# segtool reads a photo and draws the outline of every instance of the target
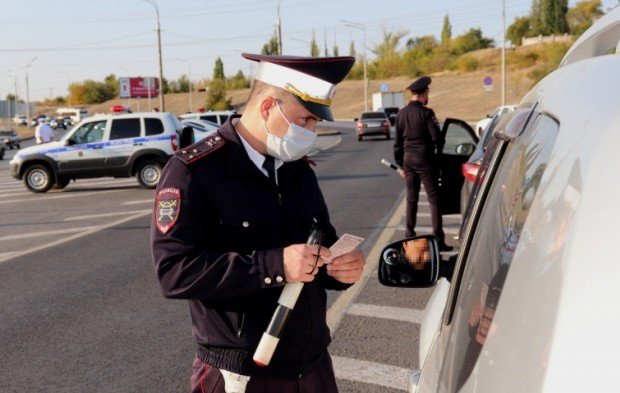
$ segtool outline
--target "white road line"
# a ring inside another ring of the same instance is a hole
[[[47,248],[66,243],[85,236],[110,228],[123,224],[146,215],[142,213],[140,214],[136,214],[132,216],[121,219],[108,224],[96,227],[93,229],[85,231],[54,241],[9,255],[4,256],[0,256],[0,264],[14,258],[33,253]]]
[[[127,215],[134,214],[144,214],[153,211],[149,209],[148,210],[144,210],[124,211],[120,212],[106,213],[89,215],[75,216],[66,218],[62,221],[71,221],[86,220],[96,218],[107,217]]]
[[[404,308],[367,304],[353,303],[347,312],[347,314],[361,316],[377,318],[389,319],[406,322],[420,324],[423,312],[423,310]]]
[[[62,229],[57,229],[48,231],[34,232],[20,234],[10,235],[0,237],[0,241],[17,240],[37,237],[55,235],[60,235],[70,233],[76,233],[76,232],[92,230],[94,228],[99,228],[96,226],[89,226],[85,227]]]
[[[119,192],[125,190],[100,190],[102,191],[84,192],[64,192],[60,194],[40,195],[40,198],[17,199],[7,200],[0,201],[0,204],[9,204],[14,203],[25,202],[29,203],[41,200],[47,201],[53,199],[62,199],[74,197],[79,197],[93,195],[93,194],[100,195],[108,193]]]
[[[335,374],[337,378],[350,381],[358,382],[386,387],[397,390],[406,391],[409,383],[409,377],[413,370],[379,363],[337,356],[332,356]]]
[[[133,201],[128,201],[123,203],[122,205],[130,205],[139,204],[152,203],[154,202],[154,198],[150,198],[152,199],[139,200]]]

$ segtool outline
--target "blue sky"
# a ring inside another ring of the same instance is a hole
[[[14,92],[16,80],[19,95],[25,98],[26,65],[34,58],[28,69],[31,100],[67,94],[67,84],[88,79],[99,80],[112,73],[118,76],[157,76],[156,27],[155,8],[145,0],[3,0],[0,31],[0,98]],[[372,48],[381,41],[384,31],[409,31],[401,45],[410,37],[432,34],[439,37],[444,16],[449,13],[454,37],[473,27],[480,27],[485,35],[499,42],[501,37],[502,0],[441,0],[431,1],[409,0],[280,0],[284,55],[308,55],[313,32],[322,51],[326,39],[330,54],[335,42],[341,55],[348,55],[350,42],[354,41],[357,52],[362,53],[362,31],[345,25],[343,19],[363,24],[366,30],[366,47]],[[160,10],[164,77],[171,80],[189,74],[190,66],[193,80],[211,77],[215,60],[218,56],[222,58],[226,75],[234,75],[240,68],[247,76],[257,68],[241,57],[241,52],[259,52],[275,30],[277,0],[234,0],[224,1],[156,0]],[[531,0],[506,0],[506,22],[508,26],[518,16],[528,14]],[[617,5],[618,0],[603,0],[603,9]],[[372,53],[367,49],[368,57],[372,60]]]

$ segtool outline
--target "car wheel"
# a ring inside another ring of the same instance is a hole
[[[33,165],[26,170],[24,178],[24,182],[27,188],[31,191],[37,193],[44,193],[48,191],[54,184],[51,172],[46,166],[42,165]]]
[[[391,137],[389,131],[386,135],[386,140],[390,140]]]
[[[5,150],[4,149],[0,149],[0,160],[3,160],[5,152]]]
[[[137,171],[136,176],[140,186],[146,189],[152,189],[156,187],[161,177],[163,167],[161,163],[153,160],[148,160],[140,164]]]
[[[71,179],[66,178],[60,178],[62,179],[58,179],[53,188],[56,189],[62,189],[66,187],[70,182]]]
[[[362,141],[362,136],[360,135],[358,135],[358,141]]]

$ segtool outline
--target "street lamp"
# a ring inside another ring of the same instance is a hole
[[[163,112],[165,111],[164,97],[163,90],[163,68],[162,61],[161,38],[160,19],[158,6],[155,0],[142,0],[150,4],[155,8],[157,20],[157,35],[158,53],[159,75],[159,85],[158,90],[160,106],[160,111]],[[150,92],[150,85],[149,90]]]
[[[187,63],[189,70],[188,79],[189,77],[189,113],[193,112],[192,95],[193,86],[192,83],[192,77],[191,64],[188,60],[179,58],[176,58],[176,60]]]
[[[25,67],[26,71],[25,75],[26,89],[26,109],[27,127],[29,127],[30,123],[30,108],[29,91],[29,87],[28,70],[31,65],[37,58],[37,56],[36,56],[30,60]]]
[[[366,46],[366,33],[364,24],[349,21],[345,20],[340,21],[351,27],[356,28],[362,30],[363,34],[364,64],[363,62],[364,84],[364,103],[365,111],[368,111],[368,94],[367,90],[368,88],[367,69]]]

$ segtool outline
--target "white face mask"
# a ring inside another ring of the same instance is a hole
[[[267,134],[267,148],[268,154],[283,161],[287,162],[297,160],[308,154],[314,145],[317,137],[316,133],[290,122],[284,115],[276,101],[276,105],[282,116],[289,126],[287,132],[283,137],[279,137],[269,132],[266,125],[266,121],[264,121],[264,127]]]

